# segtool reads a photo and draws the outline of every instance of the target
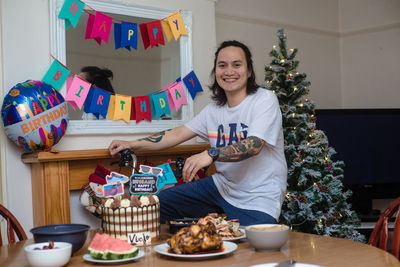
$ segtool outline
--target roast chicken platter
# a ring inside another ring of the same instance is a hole
[[[236,220],[226,221],[224,216],[219,216],[216,214],[210,214],[205,217],[199,219],[197,223],[190,226],[184,227],[177,231],[167,242],[172,253],[181,254],[192,254],[210,252],[217,252],[223,250],[223,239],[228,237],[237,237],[244,234],[239,229],[239,224]]]

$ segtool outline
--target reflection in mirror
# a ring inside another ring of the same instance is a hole
[[[165,46],[160,45],[157,47],[144,49],[140,33],[138,39],[138,45],[137,50],[131,48],[131,52],[125,48],[115,49],[114,36],[114,27],[112,27],[108,44],[104,43],[100,46],[92,39],[86,40],[84,39],[88,17],[87,13],[83,12],[78,24],[76,28],[72,28],[66,32],[66,62],[68,67],[73,73],[78,74],[81,72],[81,68],[87,66],[96,66],[100,68],[107,68],[113,72],[113,78],[111,82],[116,94],[131,96],[142,96],[156,91],[166,86],[177,79],[181,75],[180,58],[180,49],[179,38],[176,42],[173,37],[169,43],[165,38]],[[117,20],[135,23],[142,23],[155,20],[151,19],[108,13],[103,11],[104,14],[113,18],[115,23]],[[74,110],[70,107],[70,120],[82,120],[83,109]],[[165,116],[164,119],[169,119],[178,120],[182,119],[181,109],[177,113],[174,109],[170,115]]]

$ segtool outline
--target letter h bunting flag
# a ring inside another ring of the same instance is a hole
[[[137,123],[144,119],[149,121],[150,123],[151,121],[151,109],[150,98],[147,94],[147,96],[141,96],[135,97],[135,105],[136,123]]]
[[[81,1],[77,0],[66,0],[63,5],[58,16],[58,18],[63,19],[65,19],[65,26],[67,30],[68,30],[71,24],[72,24],[74,28],[76,27],[85,5]]]

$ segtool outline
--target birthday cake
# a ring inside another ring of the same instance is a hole
[[[152,239],[152,241],[159,239],[160,233],[160,206],[158,197],[154,195],[142,196],[133,195],[129,196],[126,195],[122,196],[118,196],[106,199],[102,206],[102,232],[123,240],[128,240],[128,234],[133,233],[149,232]]]

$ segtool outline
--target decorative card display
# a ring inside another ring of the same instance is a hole
[[[85,4],[78,0],[66,0],[63,5],[58,16],[58,18],[65,19],[65,26],[67,30],[70,28],[70,25],[73,25],[74,29],[76,27],[80,17],[84,8]]]
[[[45,75],[42,80],[45,83],[49,84],[54,88],[58,90],[60,90],[60,89],[66,80],[70,73],[70,70],[69,70],[62,64],[57,60],[54,60],[49,69]]]
[[[146,232],[128,233],[128,242],[132,244],[133,245],[137,245],[139,246],[144,245],[151,244],[151,236],[150,232]]]
[[[131,194],[139,195],[142,194],[157,194],[159,191],[157,183],[158,183],[158,178],[156,175],[140,174],[131,174],[130,179],[129,190]]]
[[[110,175],[107,175],[106,178],[107,183],[112,183],[120,181],[121,183],[125,183],[129,182],[129,177],[119,173],[115,172],[111,172]]]
[[[177,180],[172,169],[171,168],[169,163],[165,163],[156,167],[163,169],[163,176],[159,176],[158,187],[161,190],[165,185],[169,184],[173,184],[177,183]]]
[[[146,165],[140,165],[139,168],[139,172],[145,174],[150,174],[158,176],[163,176],[163,169],[161,168],[148,166]]]
[[[114,183],[110,183],[103,185],[103,197],[107,198],[109,197],[113,197],[115,196],[124,194],[124,187],[120,180]]]

